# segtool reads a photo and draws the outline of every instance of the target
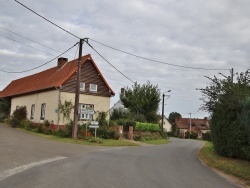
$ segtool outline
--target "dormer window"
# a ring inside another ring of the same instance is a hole
[[[90,84],[90,91],[93,92],[97,92],[97,85],[95,84]]]
[[[85,91],[85,83],[84,82],[80,82],[80,91]]]

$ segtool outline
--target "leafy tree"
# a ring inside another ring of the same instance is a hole
[[[103,111],[104,112],[98,112],[98,115],[96,119],[99,123],[99,126],[107,126],[108,124],[108,122],[106,118],[107,118],[107,113]]]
[[[175,122],[175,119],[182,116],[181,115],[181,114],[177,112],[171,112],[169,115],[168,119],[171,125],[172,125],[171,128],[171,132],[172,136],[177,136],[178,135],[178,131],[177,126]]]
[[[182,116],[181,115],[181,114],[177,112],[171,112],[169,115],[168,119],[171,124],[175,123],[175,119]]]
[[[114,109],[110,116],[110,119],[113,120],[123,119],[127,119],[129,115],[129,112],[127,110],[121,109]]]
[[[65,117],[66,119],[69,120],[70,120],[70,115],[73,108],[74,107],[72,101],[69,101],[65,100],[63,105],[61,102],[59,105],[59,110],[61,114],[62,112],[63,116],[63,122]]]
[[[158,85],[154,86],[149,81],[145,84],[141,85],[136,82],[132,87],[133,88],[126,88],[124,94],[119,96],[122,102],[130,111],[132,113],[136,115],[144,115],[146,118],[148,122],[155,122],[157,118],[157,112],[159,107],[160,99],[160,90],[158,89]]]
[[[250,121],[245,119],[244,120],[240,118],[243,114],[243,109],[242,102],[246,101],[250,94],[250,85],[249,72],[239,74],[236,83],[233,83],[231,77],[224,76],[224,78],[220,79],[215,76],[212,78],[207,77],[210,81],[209,85],[204,89],[199,89],[202,93],[202,97],[201,99],[203,102],[201,109],[205,110],[211,113],[212,117],[211,124],[211,129],[212,141],[214,145],[215,150],[221,155],[231,157],[238,157],[248,159],[250,159],[250,146],[248,142],[247,135],[247,131],[246,127],[242,122]],[[248,115],[248,119],[250,118]]]
[[[2,98],[0,100],[0,121],[4,121],[2,120],[9,116],[10,112],[10,101],[6,99]]]

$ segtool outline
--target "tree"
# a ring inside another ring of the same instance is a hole
[[[157,112],[159,107],[160,99],[160,90],[158,89],[158,85],[154,86],[149,81],[145,84],[141,85],[136,82],[132,87],[133,88],[126,88],[124,94],[120,95],[120,98],[122,102],[130,111],[132,113],[136,115],[144,115],[146,118],[148,122],[156,122],[158,119]]]
[[[171,112],[169,115],[168,119],[171,125],[172,125],[171,130],[172,137],[173,136],[177,136],[178,134],[177,126],[175,122],[175,119],[182,116],[181,115],[181,114],[177,112]]]
[[[73,108],[74,107],[72,101],[69,101],[65,100],[63,105],[61,102],[59,105],[59,110],[61,114],[62,112],[63,116],[63,121],[64,123],[64,118],[67,118],[65,119],[70,120],[70,115]]]
[[[248,122],[245,118],[242,122],[240,117],[243,115],[243,107],[246,107],[241,104],[248,99],[250,92],[250,85],[249,72],[239,74],[236,83],[233,83],[231,77],[224,76],[224,78],[220,79],[215,76],[212,78],[207,77],[210,81],[209,85],[205,88],[200,90],[202,93],[202,98],[203,104],[200,108],[211,113],[212,120],[211,121],[211,130],[212,140],[214,147],[218,154],[229,157],[236,157],[248,159],[250,160],[250,146],[248,142],[248,138],[247,131],[246,127],[243,122]]]
[[[10,115],[10,101],[6,99],[2,98],[0,100],[0,121],[4,121],[2,120],[4,119]]]

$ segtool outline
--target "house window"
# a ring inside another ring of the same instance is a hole
[[[31,112],[30,119],[34,119],[35,108],[35,104],[32,104],[31,107]]]
[[[45,115],[46,103],[43,103],[41,106],[41,115],[40,119],[43,120],[45,119]]]
[[[84,91],[85,89],[85,83],[84,82],[80,82],[80,91]]]
[[[97,92],[97,85],[95,84],[90,84],[90,91],[95,92]]]
[[[94,110],[94,105],[90,104],[79,104],[79,108],[78,115],[79,120],[93,120],[93,114],[89,114],[88,115],[87,110]]]

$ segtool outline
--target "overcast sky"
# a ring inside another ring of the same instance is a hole
[[[157,85],[162,92],[170,90],[170,98],[165,101],[165,115],[168,116],[170,112],[179,112],[184,117],[189,117],[188,113],[192,113],[193,118],[202,118],[208,115],[205,111],[198,111],[202,103],[200,99],[201,93],[195,89],[207,87],[209,82],[204,76],[216,76],[220,77],[219,72],[230,76],[230,69],[234,68],[234,72],[245,72],[250,66],[250,1],[242,0],[212,0],[208,1],[202,0],[128,0],[124,1],[104,0],[100,1],[94,0],[45,0],[41,1],[27,0],[19,0],[25,5],[65,29],[82,38],[86,37],[124,51],[140,56],[167,63],[162,64],[137,58],[108,48],[90,40],[91,45],[114,66],[132,80],[144,85],[149,80],[152,84]],[[0,69],[7,71],[22,71],[36,67],[52,59],[76,43],[79,39],[65,32],[26,9],[13,0],[0,0]],[[132,87],[133,83],[114,69],[89,47],[84,43],[83,48],[83,55],[90,53],[109,84],[116,94],[111,100],[111,107],[119,98],[120,88],[126,86]],[[57,61],[55,60],[40,68],[29,72],[12,74],[0,72],[0,90],[2,90],[13,80],[56,66]],[[63,56],[72,60],[78,52],[76,47]],[[54,49],[49,49],[21,37],[10,32],[14,32],[36,42]],[[195,67],[204,69],[190,69],[177,66]],[[204,70],[206,69],[218,69],[216,70]],[[178,65],[172,66],[166,64]]]

